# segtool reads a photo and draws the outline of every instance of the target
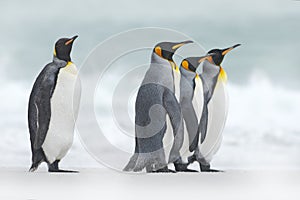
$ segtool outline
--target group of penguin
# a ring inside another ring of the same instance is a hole
[[[153,50],[152,54],[150,67],[146,73],[137,95],[135,107],[135,148],[134,155],[130,158],[129,163],[125,166],[124,171],[129,171],[138,172],[145,169],[147,173],[162,172],[198,172],[188,168],[189,164],[198,161],[201,172],[218,172],[218,170],[211,169],[210,164],[213,156],[219,149],[222,139],[222,133],[227,116],[228,106],[228,100],[226,88],[227,75],[221,64],[226,54],[241,44],[238,44],[228,48],[222,49],[212,49],[206,55],[198,57],[190,57],[183,59],[179,68],[173,60],[174,53],[181,47],[193,41],[184,41],[179,43],[169,42],[163,42],[156,45]],[[173,135],[172,147],[169,152],[167,150],[168,140],[164,140],[164,138],[169,126],[171,126]],[[202,62],[202,73],[198,73],[197,69]],[[172,163],[174,164],[175,171],[167,166]],[[169,155],[168,161],[165,160],[168,153]],[[184,140],[188,141],[186,146],[185,144]]]
[[[220,65],[228,52],[239,46],[239,44],[225,49],[212,49],[206,56],[184,58],[179,68],[173,60],[176,50],[192,41],[177,42],[162,42],[156,45],[152,53],[150,66],[139,89],[135,106],[135,151],[124,171],[132,171],[137,172],[146,169],[147,172],[194,172],[195,170],[188,169],[188,165],[196,161],[199,162],[201,171],[218,171],[210,169],[210,162],[220,145],[222,137],[222,132],[227,114],[227,100],[225,85],[227,77],[225,71]],[[74,130],[79,108],[81,95],[81,87],[77,69],[70,56],[73,44],[78,36],[68,38],[61,38],[55,44],[52,62],[46,65],[39,74],[35,81],[29,98],[28,113],[28,122],[30,137],[32,157],[32,164],[29,171],[34,172],[42,162],[46,162],[48,166],[48,172],[78,172],[70,170],[63,170],[59,168],[59,163],[71,147],[73,142]],[[169,153],[169,162],[166,161],[166,150],[164,139],[168,125],[167,115],[169,117],[173,134],[172,147]],[[185,162],[183,156],[188,155],[182,149],[188,149],[191,154]],[[203,69],[199,75],[196,71],[201,62]],[[184,147],[184,138],[188,138],[188,148]],[[170,163],[174,163],[175,171],[168,168]]]

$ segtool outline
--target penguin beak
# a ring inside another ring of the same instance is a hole
[[[241,46],[241,44],[237,44],[233,46],[225,49],[222,51],[222,55],[224,56],[225,55],[235,48],[239,46]]]
[[[188,41],[184,41],[179,43],[176,43],[172,48],[172,50],[176,50],[182,46],[186,44],[193,43],[193,41],[189,40]]]
[[[70,39],[66,42],[65,41],[65,45],[68,45],[73,43],[74,41],[78,36],[79,35],[76,35]]]
[[[210,53],[202,57],[198,60],[198,63],[200,63],[210,58],[212,58],[210,57],[214,55],[217,53]]]

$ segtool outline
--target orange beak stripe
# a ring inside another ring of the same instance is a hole
[[[68,45],[73,42],[73,39],[68,40],[66,43],[65,41],[65,45]]]
[[[225,55],[232,50],[234,49],[232,48],[230,48],[222,52],[223,57]]]
[[[182,46],[186,44],[185,43],[182,43],[178,44],[172,47],[173,50],[177,49]]]

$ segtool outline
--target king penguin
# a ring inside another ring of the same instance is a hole
[[[29,100],[28,115],[28,120],[30,136],[32,156],[32,164],[30,170],[31,172],[35,171],[42,162],[46,162],[48,165],[48,172],[76,172],[74,171],[63,170],[59,169],[59,162],[67,153],[73,142],[75,122],[78,114],[80,100],[81,90],[80,82],[78,78],[78,72],[76,66],[72,63],[70,55],[72,49],[73,43],[78,36],[75,36],[71,38],[63,38],[58,40],[55,45],[54,52],[53,61],[45,66],[36,79],[31,92]]]
[[[223,49],[214,49],[209,51],[208,54],[214,54],[206,60],[203,64],[203,70],[200,75],[203,85],[203,94],[200,95],[199,98],[203,98],[203,104],[202,113],[196,136],[190,145],[190,152],[195,152],[188,160],[189,163],[193,163],[194,161],[198,161],[200,166],[200,170],[206,172],[218,172],[218,170],[210,169],[210,163],[213,157],[219,149],[221,144],[222,138],[222,132],[227,118],[228,108],[228,96],[226,88],[227,76],[226,71],[220,66],[223,60],[225,55],[232,50],[241,45],[238,44],[231,47]],[[200,133],[201,135],[201,139],[199,144]]]
[[[180,150],[182,146],[183,136],[183,120],[180,106],[176,96],[179,94],[179,84],[180,74],[179,69],[173,60],[173,56],[176,50],[184,45],[193,42],[191,41],[184,41],[179,43],[169,42],[161,42],[154,47],[152,54],[150,67],[146,73],[138,92],[135,105],[135,151],[129,162],[124,169],[124,171],[132,171],[136,172],[141,171],[145,168],[148,173],[155,172],[175,172],[169,169],[167,165],[163,140],[167,127],[166,118],[168,114],[172,126],[174,139],[172,147],[169,155],[169,159],[168,163],[180,163],[181,161]]]
[[[202,109],[204,104],[203,91],[203,85],[202,81],[200,77],[196,72],[197,69],[200,64],[207,59],[211,58],[212,54],[208,54],[200,57],[189,57],[182,60],[180,67],[181,76],[180,83],[180,103],[184,120],[185,127],[184,131],[185,133],[184,140],[184,144],[181,151],[181,154],[183,158],[189,154],[188,150],[190,145],[193,141],[197,134],[198,129],[198,125],[202,114]],[[184,171],[196,172],[195,170],[191,170],[187,169],[187,164],[184,170],[184,163],[180,169],[175,171]]]

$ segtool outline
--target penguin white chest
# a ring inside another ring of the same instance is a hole
[[[179,70],[177,66],[176,68],[171,71],[173,71],[173,75],[174,91],[175,89],[174,93],[176,97],[178,102],[179,102],[180,96],[180,83],[181,75]]]
[[[48,130],[47,135],[43,144],[42,147],[47,158],[50,163],[63,158],[66,154],[70,148],[73,142],[75,122],[77,118],[80,100],[81,88],[80,81],[76,79],[78,76],[76,66],[71,63],[65,67],[60,69],[57,79],[57,83],[50,102],[51,108],[51,115],[50,122]]]
[[[170,156],[170,153],[174,139],[173,135],[173,131],[170,119],[168,116],[166,120],[167,124],[167,128],[163,139],[163,146],[165,154],[167,157]],[[176,66],[172,66],[172,73],[173,81],[172,79],[173,89],[174,90],[173,93],[174,93],[177,100],[179,103],[180,97],[180,85],[181,75],[178,67]]]
[[[195,110],[198,122],[199,125],[200,121],[203,109],[204,102],[203,89],[203,84],[199,76],[200,75],[197,75],[194,80],[195,82],[194,94],[192,102],[194,109]]]
[[[200,146],[200,151],[204,157],[208,162],[210,162],[219,149],[221,145],[222,139],[222,133],[226,122],[228,110],[228,104],[229,104],[227,91],[226,86],[226,84],[220,80],[219,79],[215,88],[214,93],[208,105],[208,120],[207,133],[206,137],[204,141]]]

